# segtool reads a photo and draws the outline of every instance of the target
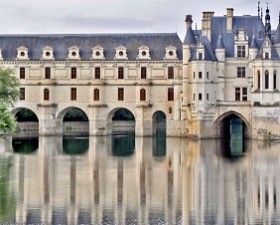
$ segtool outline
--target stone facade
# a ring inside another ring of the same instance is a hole
[[[214,138],[222,136],[221,124],[232,115],[243,120],[246,137],[262,139],[280,137],[279,120],[280,88],[280,25],[276,31],[271,31],[268,7],[264,21],[260,16],[234,16],[233,9],[227,9],[227,16],[214,16],[214,12],[203,12],[201,31],[192,29],[192,15],[186,15],[186,35],[182,44],[177,34],[135,34],[89,35],[4,35],[0,37],[1,66],[11,68],[20,80],[21,99],[11,111],[15,114],[22,108],[31,109],[39,118],[39,134],[44,135],[54,135],[63,133],[63,117],[70,108],[76,107],[85,112],[89,120],[89,135],[105,135],[110,134],[113,113],[120,108],[126,108],[134,115],[136,136],[153,136],[153,122],[157,112],[162,112],[167,116],[167,136],[186,136],[200,138]]]

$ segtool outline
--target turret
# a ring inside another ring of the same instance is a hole
[[[216,45],[215,54],[218,61],[224,61],[225,59],[225,47],[223,41],[222,35],[220,34],[219,33],[219,37]]]
[[[255,34],[253,34],[251,42],[249,48],[249,60],[251,60],[255,59],[258,53],[258,48],[255,36]]]
[[[265,20],[265,35],[271,39],[271,29],[270,18],[268,6],[267,5]]]
[[[187,29],[186,34],[183,45],[183,62],[186,63],[188,62],[191,56],[191,47],[196,45],[196,42],[192,28],[192,22],[193,24],[192,15],[187,15],[186,18],[185,23],[186,21],[186,27]]]

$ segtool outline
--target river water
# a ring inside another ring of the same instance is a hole
[[[110,137],[42,137],[30,139],[8,139],[0,142],[0,221],[12,224],[143,224],[272,224],[280,224],[280,144],[271,142],[246,141],[240,149],[240,143],[223,142],[218,140],[193,141],[181,138],[144,138],[122,135],[115,135]]]

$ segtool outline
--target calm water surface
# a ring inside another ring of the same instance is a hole
[[[177,138],[136,138],[132,136],[116,135],[112,137],[82,137],[78,138],[54,137],[42,137],[26,140],[21,139],[0,141],[0,221],[16,224],[170,224],[280,224],[280,143],[246,142],[243,146],[239,143],[223,142],[215,140],[193,141]]]

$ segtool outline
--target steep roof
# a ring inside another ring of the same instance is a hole
[[[182,42],[176,33],[148,33],[144,34],[54,34],[46,35],[48,34],[30,35],[0,35],[0,47],[2,50],[4,60],[15,60],[17,53],[17,48],[23,46],[28,48],[30,60],[40,60],[42,56],[42,51],[44,47],[49,46],[53,48],[55,60],[66,60],[68,56],[68,48],[75,46],[79,48],[81,60],[90,60],[92,53],[92,48],[96,46],[101,46],[104,50],[106,60],[114,60],[115,54],[116,53],[115,49],[122,45],[127,49],[128,60],[136,60],[139,52],[138,48],[144,45],[150,47],[151,60],[163,60],[165,53],[165,48],[169,46],[173,46],[177,48],[178,59],[182,59]]]

